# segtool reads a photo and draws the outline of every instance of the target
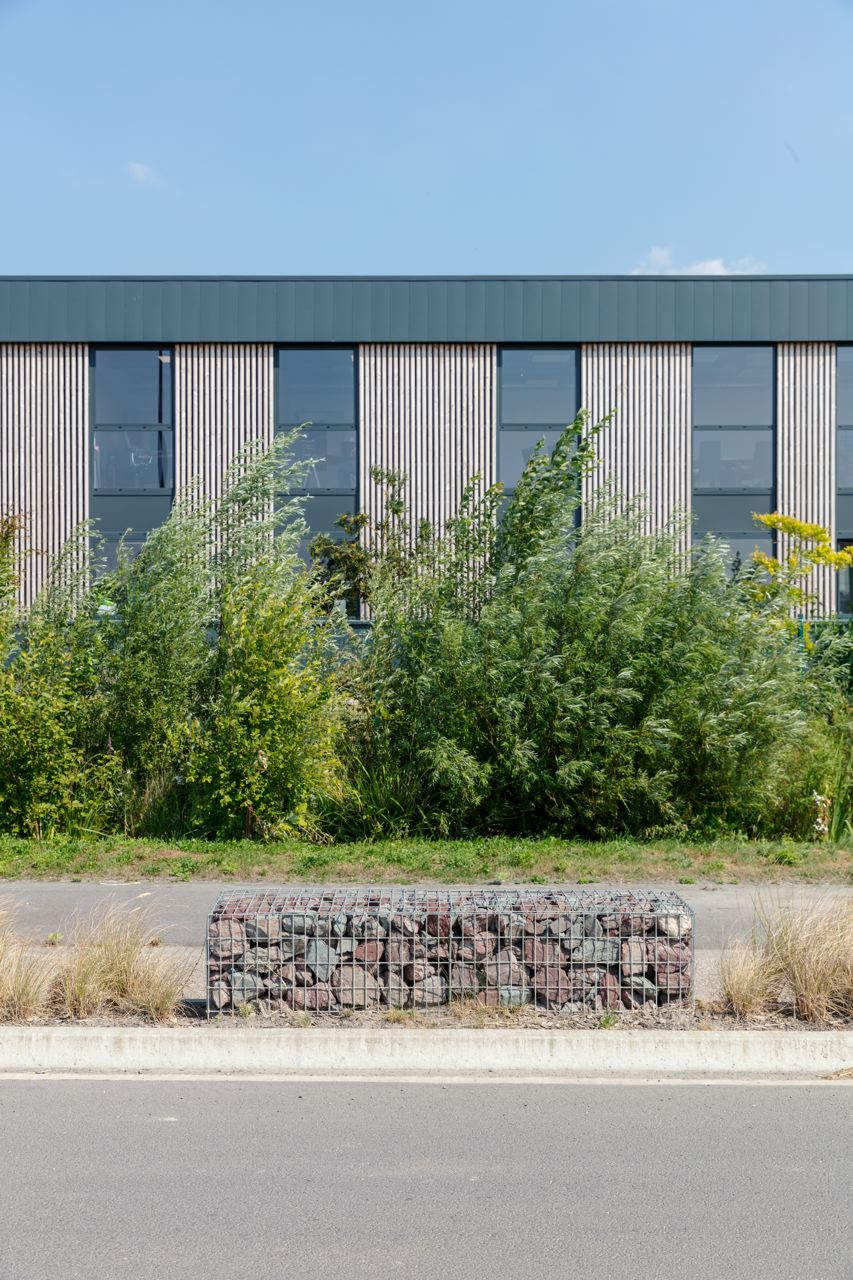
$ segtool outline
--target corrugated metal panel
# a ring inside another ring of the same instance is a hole
[[[385,517],[381,491],[369,475],[372,467],[405,472],[409,478],[406,491],[415,519],[426,519],[440,527],[453,515],[466,482],[477,473],[487,486],[496,479],[496,347],[487,345],[365,345],[359,350],[360,450],[360,506],[375,520]]]
[[[85,345],[0,345],[0,510],[24,516],[28,522],[20,543],[34,552],[24,561],[19,599],[24,607],[30,604],[45,580],[51,558],[61,550],[75,526],[87,518],[89,509],[88,416],[88,351]]]
[[[216,498],[220,493],[225,470],[241,448],[254,439],[272,440],[274,428],[274,385],[273,348],[268,345],[180,345],[175,348],[175,449],[176,483],[178,491],[196,477],[201,478],[206,494]]]
[[[582,349],[582,402],[589,410],[595,423],[615,408],[616,415],[611,425],[598,438],[599,467],[585,479],[584,503],[592,501],[596,487],[607,477],[612,478],[619,492],[628,498],[644,493],[648,500],[651,527],[661,527],[677,509],[689,511],[691,495],[691,346],[680,344],[613,344],[585,345]]]
[[[852,341],[853,337],[853,277],[618,277],[170,278],[0,278],[0,342],[220,343],[319,342],[511,343]]]
[[[834,343],[782,344],[777,349],[777,505],[779,512],[827,527],[835,540],[836,472],[836,353]],[[829,567],[820,567],[815,570],[810,586],[819,599],[817,613],[833,613],[836,608],[836,575]],[[788,539],[782,534],[779,539],[779,554],[784,558],[789,548]]]

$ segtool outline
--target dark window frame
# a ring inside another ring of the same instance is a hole
[[[341,497],[352,498],[354,502],[354,511],[358,512],[360,499],[360,479],[362,444],[359,416],[360,396],[358,346],[346,343],[290,343],[277,345],[274,350],[274,431],[276,435],[307,425],[310,429],[355,433],[354,488],[330,487],[304,487],[289,491],[285,496],[313,497]],[[298,351],[334,350],[351,352],[353,357],[353,423],[329,423],[311,419],[305,423],[285,420],[281,411],[281,352]]]
[[[853,396],[851,396],[851,402],[850,417],[849,421],[845,421],[837,409],[838,401],[837,391],[838,375],[838,357],[842,351],[851,352],[851,364],[853,364],[853,343],[848,343],[840,342],[836,344],[836,426],[843,429],[853,429]]]
[[[837,466],[838,445],[841,434],[853,436],[853,397],[851,397],[849,420],[837,412],[837,394],[836,396],[836,499],[847,499],[837,504],[848,516],[853,504],[850,500],[853,496],[853,485],[842,485],[839,481]],[[842,523],[846,516],[839,513],[836,535],[836,547],[840,550],[853,546],[853,522],[849,526]],[[840,614],[842,593],[849,592],[853,604],[853,569],[848,569],[837,575],[837,607]],[[837,343],[836,348],[836,379],[838,372],[838,356],[842,350],[850,352],[850,360],[853,365],[853,343]],[[853,616],[853,607],[850,612],[845,611],[842,616],[848,617]]]
[[[129,343],[94,343],[89,346],[89,402],[90,422],[93,427],[107,429],[139,429],[154,428],[175,430],[175,407],[174,346],[170,344],[154,343]],[[109,420],[98,422],[97,409],[97,354],[103,351],[149,351],[156,352],[161,356],[168,354],[169,358],[168,363],[170,370],[169,386],[168,415],[156,422],[130,423],[120,423]]]
[[[123,528],[103,526],[104,517],[96,515],[98,500],[116,498],[151,499],[154,503],[168,500],[170,509],[174,502],[176,491],[177,436],[175,424],[176,389],[175,382],[175,346],[167,343],[106,343],[90,343],[88,354],[89,385],[88,392],[88,409],[89,417],[88,440],[89,447],[88,478],[90,510],[96,526],[96,535],[107,549],[108,556],[120,539],[125,538],[128,545],[140,547],[151,531],[163,522],[159,519],[144,528],[128,525]],[[161,414],[165,420],[157,423],[125,424],[97,421],[96,403],[97,387],[97,353],[106,350],[147,350],[169,355],[170,370],[168,406],[164,409],[161,402]],[[99,432],[108,433],[170,433],[172,448],[172,482],[170,486],[133,488],[95,488],[95,441]]]
[[[764,342],[692,343],[691,354],[691,425],[690,448],[691,476],[690,482],[691,506],[695,511],[695,499],[737,497],[746,499],[751,496],[768,502],[768,513],[776,509],[778,489],[778,352],[776,344]],[[759,424],[695,425],[695,405],[693,387],[693,374],[696,350],[748,348],[771,350],[771,393],[772,421],[766,425]],[[718,488],[696,488],[693,475],[694,439],[698,433],[732,432],[741,430],[767,431],[771,438],[772,480],[770,489]],[[754,524],[748,528],[728,528],[713,532],[713,536],[723,541],[729,538],[749,538],[755,536],[757,542],[767,540],[768,533]],[[694,523],[691,540],[696,543],[706,536],[708,531],[698,534]],[[775,534],[770,534],[774,555],[777,545]],[[756,512],[760,504],[756,501]]]
[[[524,432],[532,435],[537,440],[556,430],[561,432],[575,420],[581,408],[581,345],[574,343],[545,343],[539,342],[517,343],[498,343],[496,357],[496,444],[495,473],[497,481],[501,482],[502,435],[504,431]],[[503,422],[502,409],[503,389],[502,364],[504,351],[567,351],[574,354],[574,367],[575,409],[570,419],[561,425],[554,423],[529,423]],[[516,486],[504,485],[504,497],[512,497]]]
[[[839,415],[837,415],[836,426],[836,433],[837,437],[843,432],[845,436],[849,433],[853,434],[853,403],[851,403],[850,414],[850,420],[846,421]],[[836,476],[836,488],[839,496],[853,496],[853,483],[844,486],[838,482],[838,476]],[[842,350],[849,351],[851,355],[851,363],[853,363],[853,344],[845,343],[838,343],[836,349],[836,375],[837,373],[837,362],[838,356]],[[836,439],[836,455],[837,453],[838,437]],[[853,536],[853,530],[850,535]]]
[[[96,343],[89,347],[89,487],[91,496],[122,496],[126,495],[162,497],[175,494],[175,463],[176,457],[174,347],[169,345],[144,343]],[[147,350],[169,354],[172,375],[170,379],[170,401],[168,407],[168,419],[158,423],[125,424],[97,421],[96,405],[97,353],[103,350]],[[134,488],[95,488],[95,440],[98,432],[123,433],[170,433],[172,438],[173,481],[171,486]]]

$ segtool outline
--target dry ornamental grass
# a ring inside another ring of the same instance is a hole
[[[50,998],[54,1012],[65,1017],[85,1017],[104,1012],[143,1016],[161,1022],[175,1014],[187,976],[184,966],[169,956],[152,952],[152,940],[160,938],[146,913],[138,909],[124,910],[112,907],[104,912],[79,922],[73,931],[70,949],[51,985]]]
[[[42,967],[34,957],[28,955],[25,944],[15,931],[14,911],[0,902],[0,1022],[15,1021],[27,1021],[39,1016],[43,1012],[46,1001],[46,976]]]
[[[757,930],[749,942],[734,942],[725,948],[720,961],[720,980],[725,1005],[740,1018],[769,1014],[787,1006],[796,1018],[816,1024],[853,1019],[853,902],[833,904],[825,910],[781,908],[773,912],[759,906]]]
[[[77,923],[57,965],[53,957],[48,965],[15,930],[14,914],[0,903],[0,1022],[24,1022],[51,1016],[78,1019],[110,1013],[126,1016],[142,1016],[154,1021],[164,1021],[176,1014],[188,975],[187,965],[160,951],[151,950],[153,941],[160,938],[143,911],[111,907]]]

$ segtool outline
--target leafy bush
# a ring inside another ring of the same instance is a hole
[[[805,599],[807,573],[831,553],[813,528],[776,515],[764,518],[807,548],[784,561],[752,563],[732,575],[725,550],[711,538],[688,551],[685,517],[652,534],[641,502],[625,502],[604,486],[578,520],[584,477],[593,464],[598,432],[581,413],[550,453],[539,446],[510,500],[473,480],[444,530],[409,521],[402,475],[379,472],[387,516],[375,526],[362,516],[348,518],[343,545],[315,539],[313,570],[299,556],[306,534],[300,503],[276,498],[301,484],[288,437],[248,447],[230,469],[218,504],[191,487],[135,557],[121,547],[116,568],[107,574],[89,528],[81,527],[52,567],[48,584],[26,619],[16,615],[15,520],[0,522],[0,828],[21,835],[93,829],[144,834],[362,836],[548,832],[589,837],[664,833],[843,834],[849,824],[853,730],[843,675],[850,663],[849,633],[829,625],[800,634],[790,612]],[[346,636],[343,606],[362,597],[374,622],[366,637]]]
[[[598,426],[588,431],[584,415],[566,431],[552,455],[537,451],[496,529],[493,517],[500,494],[468,492],[458,521],[416,550],[404,574],[396,551],[379,557],[369,579],[374,626],[353,668],[348,765],[358,802],[340,809],[335,820],[346,834],[464,833],[470,830],[638,835],[670,830],[810,833],[816,817],[814,794],[829,787],[850,715],[836,668],[837,649],[848,641],[831,635],[806,651],[788,617],[792,596],[766,589],[764,569],[753,564],[732,577],[725,549],[710,539],[685,555],[685,521],[678,516],[662,532],[649,534],[641,503],[623,504],[605,489],[577,524],[582,478],[591,460]]]
[[[222,595],[218,646],[204,710],[190,721],[186,734],[186,775],[189,794],[188,827],[227,836],[280,835],[313,828],[312,817],[319,795],[341,795],[340,771],[336,753],[336,650],[330,628],[317,623],[317,593],[300,573],[283,582],[278,566],[267,558],[258,561],[240,580],[229,582]]]
[[[42,627],[37,611],[27,643],[22,645],[16,598],[15,545],[22,521],[8,515],[0,523],[0,743],[0,811],[5,829],[19,835],[44,835],[68,824],[80,802],[81,784],[85,775],[84,757],[74,738],[75,700],[71,668],[63,644],[56,644],[52,628]]]
[[[315,791],[341,789],[335,775],[334,621],[297,550],[306,532],[300,502],[277,502],[277,494],[298,487],[304,464],[290,460],[291,436],[282,436],[269,449],[253,443],[234,462],[215,506],[194,487],[179,497],[167,522],[150,534],[136,557],[121,545],[116,568],[106,573],[91,528],[82,525],[52,568],[49,583],[25,620],[14,613],[13,528],[0,546],[0,601],[3,605],[4,666],[0,678],[0,734],[9,747],[0,766],[0,823],[7,830],[23,834],[91,828],[155,833],[202,829],[209,833],[274,829],[278,823],[302,824]]]

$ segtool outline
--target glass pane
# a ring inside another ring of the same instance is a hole
[[[509,490],[515,488],[540,439],[544,439],[546,449],[550,452],[560,438],[561,430],[536,431],[532,430],[512,430],[502,429],[499,434],[498,451],[498,477]]]
[[[737,567],[751,563],[753,552],[758,550],[769,556],[773,556],[773,538],[761,537],[747,537],[727,536],[723,535],[723,539],[727,544],[732,555],[733,565]]]
[[[171,431],[114,431],[96,430],[93,443],[94,459],[94,490],[154,490],[171,489],[174,483],[173,448],[173,436]]]
[[[356,511],[355,498],[341,495],[333,496],[311,496],[305,501],[304,510],[305,520],[308,527],[308,532],[300,547],[300,552],[306,561],[310,561],[309,548],[312,539],[319,533],[326,533],[335,540],[342,540],[348,535],[335,523],[338,517],[344,514],[354,515]]]
[[[840,572],[838,576],[838,609],[840,613],[849,615],[853,613],[853,569],[849,568]],[[853,547],[853,540],[839,540],[839,549]]]
[[[573,421],[577,413],[576,366],[576,352],[572,349],[545,349],[531,350],[504,348],[500,354],[500,416],[502,424],[558,425],[564,427]]]
[[[839,425],[853,425],[853,346],[838,346],[837,351],[837,384],[836,388],[837,404],[837,421]]]
[[[738,495],[707,496],[698,494],[693,498],[693,511],[695,516],[694,537],[700,538],[709,532],[742,535],[746,537],[759,536],[752,513],[765,514],[773,509],[772,496],[769,492]]]
[[[305,487],[308,491],[327,490],[355,490],[357,482],[356,430],[326,430],[310,428],[294,443],[293,454],[295,459],[316,459],[306,474]]]
[[[837,488],[842,489],[853,489],[853,429],[843,429],[838,431],[837,438]]]
[[[117,567],[118,559],[118,550],[121,540],[120,536],[116,536],[105,539],[102,545],[102,552],[106,559],[105,571],[113,571]],[[144,539],[133,539],[126,537],[124,541],[125,553],[133,560],[144,544]]]
[[[772,537],[763,536],[731,535],[721,533],[716,536],[720,542],[726,545],[731,556],[732,568],[737,569],[752,563],[753,552],[757,550],[769,556],[774,555],[774,545]],[[701,542],[701,538],[694,534],[694,542]]]
[[[169,352],[147,349],[97,349],[95,356],[94,381],[94,405],[95,423],[105,425],[153,425],[171,422],[171,357]]]
[[[341,514],[355,514],[356,507],[355,500],[346,496],[315,496],[305,502],[305,517],[311,536],[323,531],[335,538],[342,538],[346,536],[342,530],[334,525],[336,520]]]
[[[843,538],[849,536],[853,533],[853,494],[839,493],[837,497],[836,510],[836,528]]]
[[[773,424],[773,347],[695,347],[693,354],[693,425],[732,426],[769,426]]]
[[[773,483],[773,430],[695,431],[693,437],[693,486],[695,490],[720,489],[732,489],[751,490],[771,488]]]
[[[284,348],[279,353],[278,422],[297,426],[302,423],[355,425],[355,374],[354,353],[352,349]]]

